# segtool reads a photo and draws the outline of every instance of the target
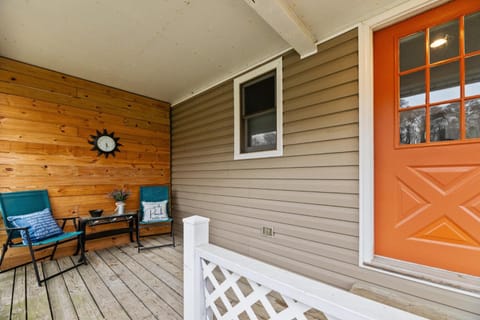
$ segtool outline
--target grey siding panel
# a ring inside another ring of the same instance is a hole
[[[355,283],[369,283],[407,295],[421,303],[425,301],[447,306],[462,316],[477,317],[480,313],[476,299],[358,267],[358,116],[358,49],[357,30],[352,30],[320,45],[318,54],[301,61],[294,52],[284,55],[284,157],[233,161],[233,80],[228,81],[202,94],[174,107],[172,114],[172,178],[174,210],[177,229],[181,229],[181,219],[196,214],[211,217],[211,240],[216,244],[348,290]],[[274,227],[275,236],[269,239],[261,235],[262,226]]]

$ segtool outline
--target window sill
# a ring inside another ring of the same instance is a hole
[[[234,160],[256,159],[262,158],[279,157],[280,157],[284,154],[282,149],[278,150],[262,151],[257,152],[241,153],[235,153],[234,156]]]

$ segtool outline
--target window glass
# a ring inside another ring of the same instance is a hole
[[[425,65],[425,32],[422,31],[406,37],[400,38],[400,71],[408,70],[417,67]]]
[[[459,29],[458,20],[454,20],[435,27],[430,28],[430,41],[429,45],[430,53],[430,62],[432,63],[454,57],[459,55]]]
[[[400,144],[417,144],[425,142],[425,108],[419,108],[400,112]]]
[[[458,102],[454,103],[436,106],[430,108],[430,141],[439,141],[454,140],[458,140],[460,135],[459,106]]]
[[[243,85],[244,97],[244,115],[249,115],[258,113],[270,109],[275,108],[275,73],[270,73],[260,77]]]
[[[468,53],[480,50],[480,12],[479,12],[466,16],[464,21],[465,37],[465,52]]]
[[[478,55],[465,59],[465,76],[466,78],[465,83],[465,95],[467,96],[480,95],[480,55]]]
[[[430,69],[430,103],[438,102],[448,100],[455,99],[460,97],[460,86],[459,65],[459,61],[444,64]]]
[[[269,146],[276,147],[276,112],[271,112],[269,113],[247,119],[246,121],[248,136],[248,147],[252,147]]]
[[[466,138],[480,138],[480,99],[473,99],[465,101],[466,109]]]
[[[403,108],[426,104],[425,103],[425,71],[421,70],[416,72],[401,76],[400,79],[400,107]]]

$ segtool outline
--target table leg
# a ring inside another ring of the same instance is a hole
[[[82,231],[82,234],[78,238],[77,243],[77,247],[75,252],[74,255],[77,255],[82,247],[85,248],[85,244],[86,240],[85,236],[86,228],[86,224],[81,221],[80,220],[79,227],[78,231]]]
[[[132,218],[129,222],[129,230],[130,242],[134,242],[133,238],[133,234],[134,228],[133,229],[134,219],[132,216]]]

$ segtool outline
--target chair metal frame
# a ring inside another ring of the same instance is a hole
[[[175,238],[173,224],[174,220],[171,214],[171,200],[170,185],[156,185],[152,186],[140,186],[140,204],[137,216],[137,231],[136,236],[138,252],[145,250],[169,246],[175,247]],[[140,231],[142,227],[148,227],[155,224],[167,223],[170,222],[170,235],[172,239],[171,243],[152,246],[145,247],[140,241],[140,237],[153,236],[155,235],[168,234],[164,232],[140,236]],[[142,222],[143,216],[143,210],[142,201],[163,201],[168,200],[167,212],[169,219],[162,221]]]
[[[5,193],[0,193],[0,209],[4,222],[5,227],[0,229],[7,232],[7,240],[2,246],[2,253],[0,257],[0,268],[4,260],[7,250],[11,248],[28,247],[32,261],[28,262],[3,270],[0,269],[0,273],[4,273],[13,269],[33,263],[36,278],[39,286],[44,282],[48,280],[87,263],[85,255],[85,251],[80,239],[82,232],[77,231],[64,233],[62,239],[55,241],[56,236],[44,239],[36,243],[32,242],[29,231],[29,227],[13,227],[6,217],[29,213],[47,208],[51,209],[47,190],[34,190],[32,191],[24,191]],[[48,258],[53,261],[58,245],[75,240],[80,246],[80,258],[77,263],[70,267],[57,273],[51,275],[42,279],[40,277],[37,262],[43,263],[42,260]],[[11,206],[16,197],[25,201],[30,197],[36,200],[41,200],[40,207],[31,207],[31,202],[27,204],[20,204],[18,210],[14,213],[9,215],[5,206]],[[66,218],[55,218],[56,221],[62,220],[61,229],[64,230],[67,221],[72,221],[76,231],[77,227],[76,217],[68,217]],[[13,240],[20,237],[20,231],[25,231],[27,241],[26,245],[22,243],[15,243]],[[44,250],[49,248],[54,248],[50,254],[37,258],[35,252]],[[48,243],[51,238],[53,243]],[[72,236],[68,237],[69,233]]]

